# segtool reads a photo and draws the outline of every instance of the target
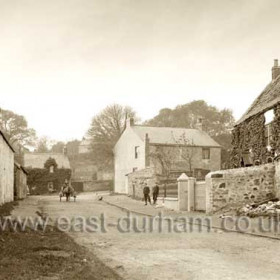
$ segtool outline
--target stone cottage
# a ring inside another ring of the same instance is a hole
[[[6,138],[3,132],[0,129],[0,184],[0,205],[1,205],[8,202],[13,201],[14,197],[14,150],[13,148]]]
[[[266,87],[236,124],[232,132],[232,143],[233,147],[231,155],[231,167],[242,167],[271,162],[275,155],[280,154],[280,68],[278,64],[278,60],[275,60],[272,69],[272,80]]]
[[[71,170],[70,163],[68,158],[65,154],[61,153],[25,153],[23,157],[23,161],[24,165],[28,172],[27,182],[31,194],[42,194],[50,192],[58,192],[65,180],[65,179],[70,180],[71,178]]]
[[[221,146],[213,140],[207,133],[202,130],[202,123],[199,123],[197,129],[174,128],[166,127],[154,127],[135,125],[133,119],[127,119],[126,128],[119,139],[114,148],[114,164],[115,172],[114,191],[118,193],[130,193],[128,183],[128,175],[132,173],[137,173],[142,174],[146,169],[148,173],[153,172],[159,174],[163,172],[164,167],[161,163],[164,159],[171,164],[170,169],[181,172],[194,171],[208,172],[221,169]]]

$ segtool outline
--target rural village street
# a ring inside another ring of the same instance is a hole
[[[134,232],[122,233],[117,229],[118,218],[127,217],[127,213],[116,207],[107,204],[103,201],[98,200],[98,196],[93,193],[81,193],[76,202],[59,202],[58,196],[31,196],[20,202],[13,212],[13,216],[36,216],[35,212],[38,211],[44,215],[48,215],[53,221],[62,216],[72,217],[79,216],[87,217],[92,216],[99,217],[103,213],[106,219],[107,233],[79,232],[73,232],[68,233],[78,244],[84,246],[108,266],[117,272],[122,278],[131,280],[180,279],[237,279],[272,280],[279,279],[279,262],[280,256],[279,241],[263,238],[259,238],[235,233],[217,232],[213,230],[207,232],[205,228],[201,233],[195,230],[191,233],[174,233],[158,232],[138,233]],[[135,216],[141,220],[143,216]]]

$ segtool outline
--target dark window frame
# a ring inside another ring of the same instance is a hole
[[[137,159],[139,158],[139,146],[135,146],[134,153],[134,158]]]
[[[211,157],[211,149],[209,148],[202,148],[202,159],[205,160],[209,160]]]

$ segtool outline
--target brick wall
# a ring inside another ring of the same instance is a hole
[[[275,197],[276,193],[275,181],[277,181],[280,189],[280,180],[274,178],[277,178],[275,170],[280,173],[280,167],[277,167],[279,163],[270,163],[265,165],[219,171],[209,173],[206,177],[206,212],[211,213],[223,208],[223,207],[232,205],[258,202],[267,199]]]

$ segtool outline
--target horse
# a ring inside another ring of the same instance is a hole
[[[61,200],[61,199],[64,195],[66,198],[66,202],[70,201],[70,197],[73,196],[74,198],[74,203],[76,200],[76,193],[72,187],[68,185],[66,187],[62,187],[62,189],[59,195],[60,195],[60,202]]]

